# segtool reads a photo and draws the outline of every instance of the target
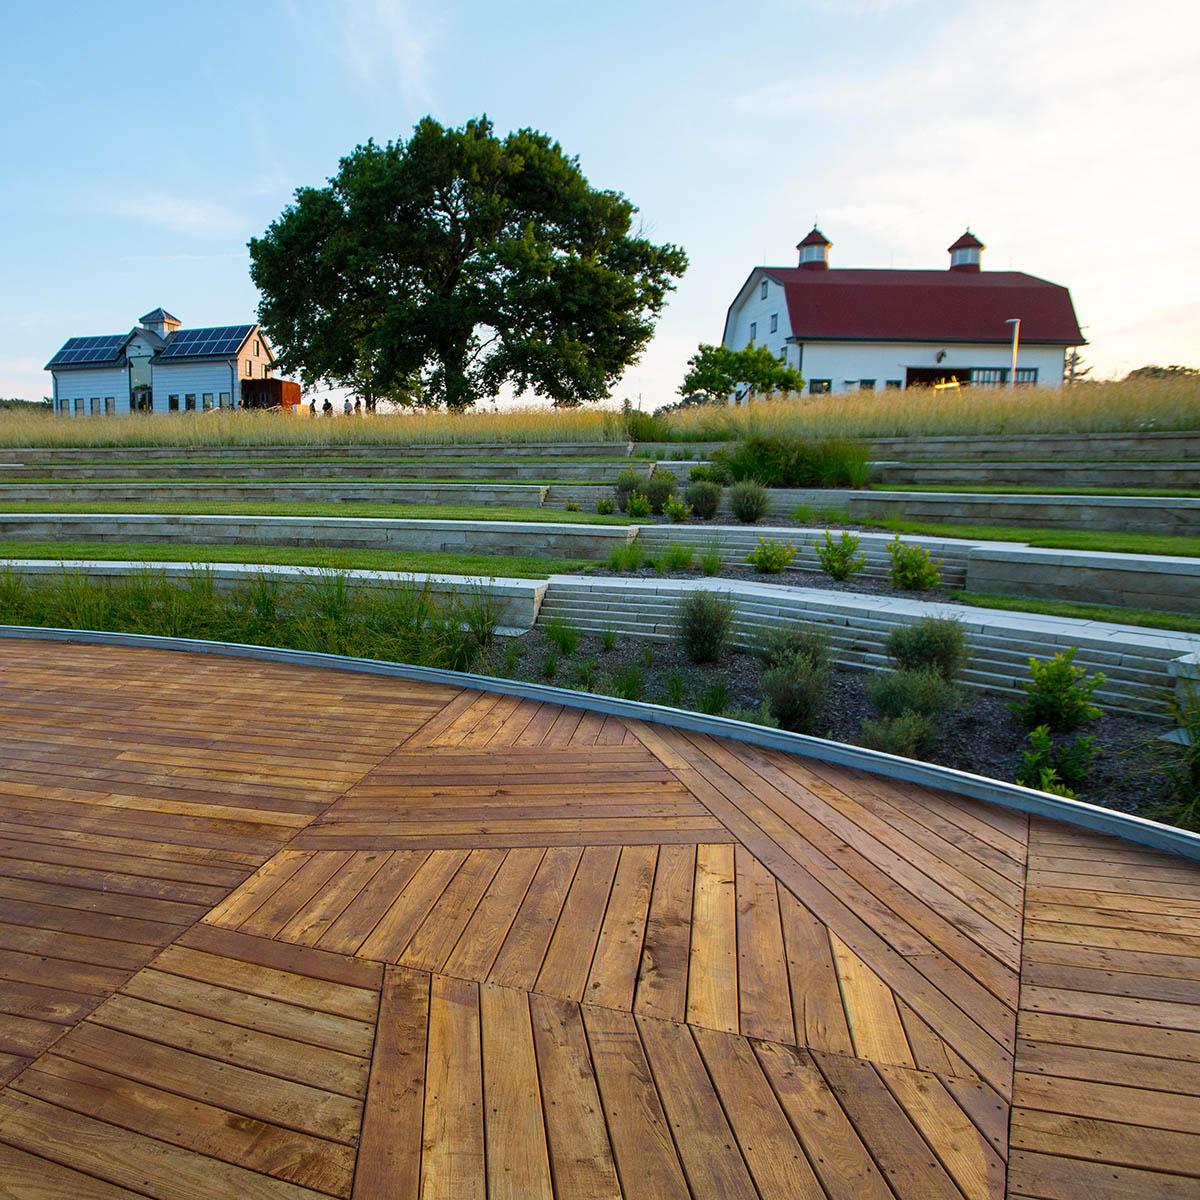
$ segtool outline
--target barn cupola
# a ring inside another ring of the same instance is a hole
[[[829,263],[829,252],[832,245],[821,231],[815,226],[797,246],[799,257],[798,266],[803,269],[816,270],[827,270]]]
[[[179,327],[182,322],[160,306],[140,318],[139,322],[142,327],[157,335],[161,338],[165,339]]]
[[[948,248],[951,258],[950,269],[956,271],[964,271],[977,272],[981,270],[981,253],[986,246],[968,229]]]

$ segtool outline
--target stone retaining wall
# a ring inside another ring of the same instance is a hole
[[[963,485],[964,490],[991,485],[1024,487],[1087,488],[1131,488],[1200,489],[1200,460],[1191,463],[1173,462],[1146,463],[1113,461],[1104,463],[1045,462],[1041,463],[955,462],[949,461],[942,463],[894,462],[872,462],[868,468],[871,482],[887,485]]]

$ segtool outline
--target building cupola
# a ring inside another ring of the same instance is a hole
[[[981,253],[985,248],[984,244],[968,229],[948,248],[951,258],[950,269],[956,271],[964,271],[977,272],[981,270]]]
[[[829,263],[829,252],[832,245],[821,231],[815,226],[797,246],[799,257],[798,265],[801,269],[818,270],[827,270]]]
[[[142,327],[157,335],[164,340],[179,327],[181,323],[178,319],[161,307],[159,307],[138,319]]]

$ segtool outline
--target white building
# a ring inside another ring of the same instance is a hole
[[[816,227],[798,244],[799,260],[797,267],[759,267],[752,271],[728,310],[722,342],[728,347],[765,346],[803,374],[809,393],[868,391],[952,383],[993,387],[1008,384],[1012,362],[1012,318],[1021,320],[1016,384],[1060,387],[1067,349],[1084,344],[1068,289],[1022,272],[980,271],[982,243],[968,230],[950,248],[950,270],[829,269],[830,243]]]
[[[73,416],[137,412],[182,412],[241,407],[243,381],[270,378],[276,358],[258,324],[190,329],[181,329],[179,320],[159,307],[144,316],[128,334],[71,337],[46,366],[53,378],[53,405],[56,415]]]

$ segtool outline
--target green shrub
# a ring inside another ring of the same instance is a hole
[[[723,489],[719,483],[701,480],[690,484],[686,493],[686,499],[695,515],[704,520],[712,520],[719,510]]]
[[[744,480],[733,485],[729,491],[730,508],[736,519],[742,523],[753,524],[766,515],[770,506],[769,494],[762,485],[754,481]]]
[[[822,570],[836,580],[843,581],[847,580],[862,570],[866,564],[866,554],[859,551],[860,537],[845,530],[835,542],[830,532],[826,529],[822,541],[814,541],[813,546]]]
[[[640,484],[638,491],[648,502],[653,513],[662,514],[667,503],[674,495],[677,487],[676,476],[670,471],[659,468]],[[646,515],[634,513],[631,509],[630,516]]]
[[[674,707],[678,707],[682,704],[686,687],[684,676],[677,668],[673,668],[667,675],[664,681],[664,693],[667,704]]]
[[[769,707],[765,701],[756,709],[739,706],[729,708],[724,714],[729,719],[772,728],[779,728],[779,723],[771,712]]]
[[[1159,752],[1166,758],[1164,773],[1168,783],[1168,794],[1166,799],[1149,810],[1147,815],[1154,819],[1167,822],[1200,833],[1200,691],[1189,687],[1182,697],[1172,701],[1172,713],[1175,725],[1181,731],[1182,739],[1179,743],[1157,742]]]
[[[783,542],[772,539],[760,538],[758,544],[747,557],[747,562],[761,573],[774,574],[782,573],[794,560],[797,552],[796,548],[791,542]]]
[[[867,479],[867,454],[864,446],[839,438],[809,441],[786,437],[750,436],[729,448],[723,447],[712,454],[713,464],[724,469],[732,480],[756,480],[766,486],[785,487],[861,487]]]
[[[613,498],[618,509],[622,512],[626,512],[630,495],[639,488],[643,478],[632,468],[626,468],[619,473],[613,487]]]
[[[697,465],[690,470],[689,477],[692,482],[710,482],[722,487],[733,482],[728,469],[724,464],[718,462]]]
[[[611,629],[605,629],[601,635],[601,648],[603,653],[610,653],[616,648],[617,642],[617,635],[615,631]]]
[[[898,716],[866,720],[863,724],[860,737],[863,745],[887,753],[910,758],[925,758],[937,743],[937,725],[933,717],[909,710]]]
[[[888,546],[892,586],[902,590],[924,590],[937,587],[941,581],[941,560],[934,560],[928,550],[922,547],[903,543],[898,535]]]
[[[670,496],[664,504],[662,511],[673,523],[680,523],[686,520],[692,513],[692,507],[675,496]]]
[[[597,500],[595,507],[598,515],[609,515],[613,514],[615,508],[615,504],[613,499],[609,497],[602,497]]]
[[[609,563],[609,568],[616,572],[627,572],[639,570],[644,563],[644,551],[641,541],[635,540],[616,547],[610,552]]]
[[[1024,700],[1011,706],[1026,726],[1031,729],[1044,725],[1055,731],[1069,731],[1078,728],[1087,721],[1102,715],[1102,710],[1091,702],[1092,694],[1106,681],[1102,672],[1089,676],[1085,668],[1073,664],[1078,647],[1072,647],[1046,660],[1028,659],[1031,675]]]
[[[658,570],[663,573],[674,571],[684,571],[691,567],[694,557],[694,551],[692,547],[676,543],[670,543],[663,548],[658,557],[655,564]]]
[[[561,618],[556,616],[550,618],[544,628],[544,633],[546,637],[563,655],[568,657],[572,655],[578,646],[580,638],[580,632]]]
[[[1028,733],[1015,781],[1021,785],[1076,799],[1076,790],[1085,784],[1097,751],[1096,739],[1086,735],[1056,744],[1047,725],[1039,725]]]
[[[868,698],[878,714],[886,718],[898,717],[907,712],[913,712],[933,718],[951,711],[960,700],[958,687],[942,677],[935,669],[925,668],[883,673],[875,676],[869,683],[867,689]]]
[[[728,708],[730,697],[728,685],[721,679],[708,684],[701,693],[698,702],[699,711],[708,715],[720,716]]]
[[[797,656],[763,673],[761,683],[764,699],[769,711],[782,728],[796,732],[811,733],[824,709],[829,690],[830,666],[802,655]]]
[[[913,624],[898,626],[888,636],[886,646],[889,656],[903,669],[909,670],[927,667],[934,669],[946,679],[953,679],[968,662],[968,650],[964,628],[958,620],[947,618],[926,618]]]
[[[702,553],[700,559],[700,566],[703,574],[710,577],[719,574],[721,567],[721,554],[718,546],[709,546]]]
[[[784,665],[800,657],[818,665],[832,666],[832,659],[827,635],[819,629],[789,629],[776,627],[769,630],[760,640],[754,650],[755,655],[768,668]]]
[[[648,498],[639,492],[635,491],[629,494],[625,510],[628,516],[637,519],[642,519],[651,515],[652,505]]]
[[[630,665],[614,674],[610,682],[610,693],[617,697],[628,700],[640,700],[644,693],[644,678],[640,667]]]
[[[639,442],[655,442],[671,440],[671,431],[666,422],[652,414],[627,406],[623,412],[626,436],[629,440]]]
[[[579,503],[574,501],[567,501],[564,505],[564,510],[568,512],[581,512],[581,507]]]
[[[733,600],[726,594],[706,589],[697,588],[689,591],[679,603],[677,614],[677,634],[679,642],[688,658],[695,663],[706,663],[716,661],[728,647],[732,631],[734,612]]]

